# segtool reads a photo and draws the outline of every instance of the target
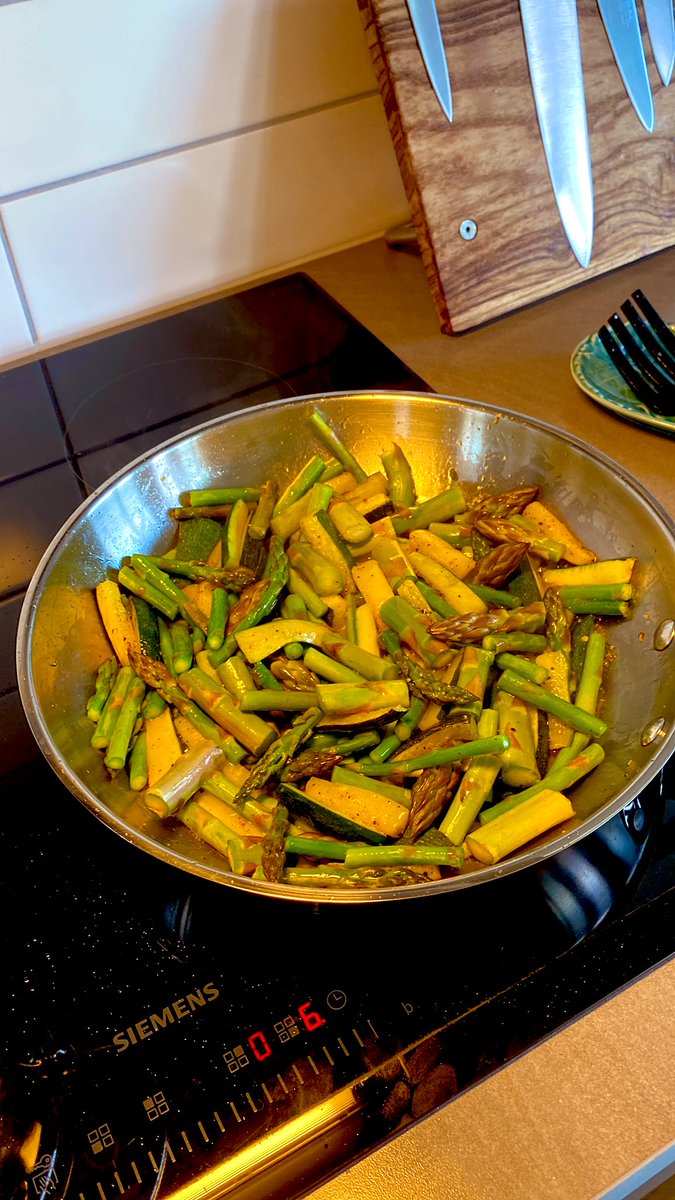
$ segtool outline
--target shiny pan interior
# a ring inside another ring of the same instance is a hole
[[[675,617],[675,525],[639,482],[591,446],[542,422],[463,399],[414,393],[350,392],[279,401],[213,421],[159,446],[107,481],[70,518],[47,549],[33,577],[22,612],[17,650],[19,687],[26,715],[40,748],[64,785],[111,829],[149,854],[213,882],[288,900],[351,903],[406,899],[470,887],[540,862],[585,837],[628,804],[663,767],[674,747],[675,677],[672,648],[656,649],[654,636],[663,622]],[[232,875],[224,858],[196,839],[177,821],[162,823],[120,779],[107,778],[102,755],[89,747],[92,727],[84,712],[96,667],[110,653],[92,591],[108,570],[133,552],[151,553],[169,547],[174,527],[167,514],[183,491],[207,486],[259,484],[273,474],[282,486],[318,448],[307,417],[317,402],[368,472],[381,468],[379,454],[395,436],[410,459],[421,499],[445,489],[452,474],[486,492],[535,482],[570,527],[602,557],[636,557],[637,598],[631,619],[611,624],[610,639],[617,651],[607,674],[605,761],[571,793],[577,817],[493,867],[480,867],[438,882],[381,890],[325,891],[262,882]],[[662,721],[661,734],[645,746],[643,733],[654,721]]]

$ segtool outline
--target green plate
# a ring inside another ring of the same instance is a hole
[[[573,352],[570,365],[573,377],[580,388],[591,398],[620,417],[675,436],[675,416],[667,417],[654,414],[636,397],[613,365],[597,336],[593,334],[581,342]]]

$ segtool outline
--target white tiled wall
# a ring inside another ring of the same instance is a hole
[[[407,217],[408,209],[355,0],[75,0],[28,0],[0,8],[0,212],[10,264],[0,262],[0,365],[22,349],[21,338],[46,346],[211,290],[236,285],[372,236]]]

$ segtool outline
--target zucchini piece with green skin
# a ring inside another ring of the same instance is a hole
[[[404,833],[409,817],[408,810],[385,797],[365,790],[337,785],[316,777],[310,777],[303,791],[283,782],[278,785],[278,791],[292,812],[308,817],[318,827],[334,834],[340,839],[364,841],[374,845],[384,844],[393,838],[398,838]]]
[[[276,618],[266,623],[251,628],[237,629],[234,633],[234,639],[247,661],[254,664],[269,657],[291,642],[301,642],[321,646],[322,637],[331,631],[325,623],[313,620]]]
[[[209,557],[222,536],[223,529],[220,523],[210,518],[199,517],[188,521],[179,522],[176,550],[176,556],[179,560],[206,563]]]
[[[234,505],[227,524],[224,542],[224,565],[225,569],[231,569],[240,565],[250,517],[250,511],[248,505],[242,500],[238,500]]]
[[[411,789],[371,778],[367,779],[363,776],[345,767],[338,765],[333,768],[331,776],[332,782],[359,788],[380,794],[392,800],[406,808],[410,808],[411,798]]]

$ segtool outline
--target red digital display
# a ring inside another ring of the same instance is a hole
[[[257,1031],[248,1037],[248,1042],[255,1056],[258,1061],[263,1061],[272,1055],[272,1050],[265,1036],[262,1031]]]
[[[308,1002],[299,1006],[298,1013],[306,1029],[309,1031],[315,1030],[326,1023],[325,1019],[320,1016],[316,1011],[310,1009],[310,1003]]]
[[[259,1029],[246,1036],[246,1043],[252,1055],[257,1062],[263,1062],[272,1057],[278,1042],[284,1044],[289,1042],[304,1031],[312,1032],[327,1024],[326,1020],[312,1005],[312,1001],[307,1001],[285,1017],[275,1022],[272,1032]],[[233,1073],[248,1065],[250,1060],[243,1044],[225,1052],[224,1058],[229,1070]]]

